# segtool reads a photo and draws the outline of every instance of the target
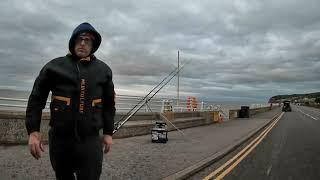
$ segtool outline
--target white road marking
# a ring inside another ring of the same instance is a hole
[[[268,177],[270,173],[272,168],[272,165],[270,165],[266,173],[267,173],[267,175]]]
[[[315,120],[319,120],[318,119],[304,112],[299,108],[297,108],[300,112],[309,117]]]

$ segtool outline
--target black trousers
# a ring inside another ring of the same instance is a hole
[[[73,135],[67,136],[63,136],[55,134],[51,128],[49,131],[49,152],[51,164],[55,172],[56,178],[58,180],[74,180],[76,174],[77,180],[99,180],[101,173],[103,157],[103,151],[102,142],[100,136],[90,136],[77,139]]]

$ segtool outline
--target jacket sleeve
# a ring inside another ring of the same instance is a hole
[[[47,99],[50,89],[50,85],[47,67],[45,65],[41,70],[39,74],[34,83],[32,91],[29,97],[28,103],[26,111],[26,116],[25,123],[28,135],[33,132],[36,131],[40,131],[40,125],[41,121],[42,111],[45,107]]]
[[[114,128],[114,118],[116,109],[115,106],[115,98],[114,85],[112,79],[112,73],[110,69],[110,75],[107,82],[104,84],[102,102],[103,100],[103,115],[104,121],[103,130],[103,134],[107,134],[112,136]]]

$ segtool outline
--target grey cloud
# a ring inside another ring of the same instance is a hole
[[[1,27],[0,31],[1,79],[1,87],[9,87],[32,88],[32,82],[42,66],[51,59],[66,54],[68,41],[74,27],[84,21],[92,23],[101,34],[103,39],[101,46],[96,55],[113,69],[115,86],[120,90],[130,89],[133,94],[151,89],[164,77],[177,66],[177,50],[181,51],[181,62],[192,61],[181,71],[181,91],[203,97],[213,97],[217,99],[244,99],[248,101],[265,101],[268,97],[276,94],[297,93],[307,91],[318,91],[320,59],[320,25],[318,8],[320,4],[317,0],[311,0],[307,3],[302,1],[275,1],[213,1],[209,0],[200,2],[188,1],[166,1],[156,2],[144,0],[139,2],[123,1],[98,1],[94,3],[87,1],[56,1],[1,1],[2,12],[0,18]],[[176,89],[176,78],[162,91],[172,95]]]

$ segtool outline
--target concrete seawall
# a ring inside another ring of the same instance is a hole
[[[167,122],[169,132],[170,131],[175,130],[174,126],[169,123],[168,120],[180,129],[206,125],[218,122],[219,116],[219,112],[166,112],[164,114],[165,118],[160,115],[160,113],[138,113],[129,120],[114,136],[114,138],[121,138],[133,136],[149,134],[151,131],[151,129],[156,121],[162,121]],[[25,112],[0,111],[0,144],[26,144],[28,138],[25,126]],[[50,116],[48,112],[44,112],[42,116],[41,127],[40,132],[41,130],[42,140],[47,143],[48,138],[49,122]],[[269,106],[268,108],[264,108],[254,109],[250,110],[250,115],[270,110]],[[229,115],[230,119],[236,119],[239,113],[239,110],[230,110]],[[125,114],[121,113],[117,113],[115,118],[115,122],[122,118]]]

